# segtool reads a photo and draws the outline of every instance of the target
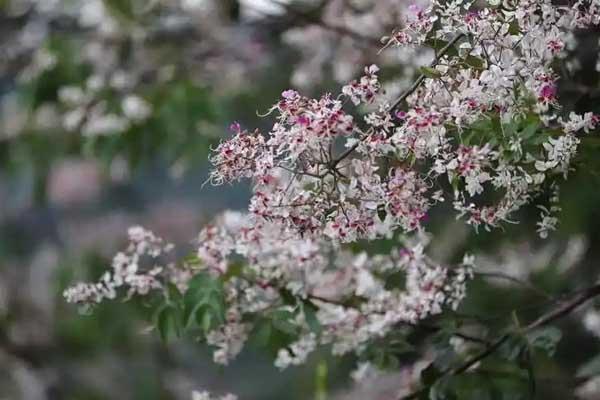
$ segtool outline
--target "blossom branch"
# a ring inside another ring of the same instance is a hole
[[[426,78],[426,74],[421,74],[405,92],[399,97],[396,100],[387,110],[389,113],[393,113],[407,98],[419,88]],[[429,65],[430,68],[435,67],[441,58],[460,40],[466,36],[461,33],[456,36],[441,49],[434,59]],[[337,158],[331,162],[331,168],[334,168],[342,161],[355,151],[360,146],[360,141],[359,141],[345,151]],[[374,131],[372,130],[361,139],[364,140],[371,135]]]

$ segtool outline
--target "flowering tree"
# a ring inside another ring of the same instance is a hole
[[[559,189],[573,167],[579,146],[600,125],[600,117],[588,110],[571,109],[559,100],[559,81],[577,43],[577,34],[600,25],[600,1],[569,2],[514,0],[481,2],[436,0],[410,6],[401,24],[382,40],[382,54],[400,48],[431,55],[434,60],[418,69],[419,74],[397,97],[391,96],[376,64],[365,67],[363,76],[344,85],[340,93],[310,98],[288,89],[264,117],[274,121],[269,132],[250,131],[235,123],[231,125],[232,137],[217,146],[210,157],[213,168],[207,183],[219,185],[251,180],[252,196],[246,213],[226,211],[200,232],[196,253],[178,262],[170,254],[172,246],[140,226],[129,229],[130,246],[116,255],[110,268],[97,283],[80,283],[64,291],[67,301],[87,306],[120,296],[150,296],[156,300],[155,325],[162,338],[189,333],[214,347],[214,362],[225,365],[238,355],[251,335],[277,346],[275,365],[281,369],[305,363],[309,355],[320,347],[327,347],[335,357],[353,353],[357,362],[356,378],[368,376],[375,369],[394,368],[408,348],[425,362],[416,381],[403,382],[397,389],[397,398],[474,398],[489,388],[485,362],[494,357],[502,359],[509,378],[499,372],[488,379],[512,381],[505,398],[521,398],[536,391],[534,355],[541,350],[551,356],[562,334],[548,325],[600,294],[598,284],[551,301],[550,310],[527,323],[517,321],[496,331],[484,320],[469,321],[460,311],[462,301],[469,296],[468,282],[480,273],[473,248],[452,264],[439,263],[426,253],[427,245],[437,239],[427,232],[429,217],[439,209],[452,214],[482,235],[518,222],[522,208],[538,207],[537,235],[547,239],[560,220]],[[509,274],[486,275],[530,285]],[[458,340],[469,344],[467,351],[447,347]],[[211,398],[208,393],[195,393],[195,399]],[[430,339],[415,338],[415,332]]]

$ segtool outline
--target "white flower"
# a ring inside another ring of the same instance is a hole
[[[207,391],[193,391],[192,394],[192,400],[237,400],[237,396],[236,396],[232,394],[226,394],[220,397],[214,396],[209,392]]]
[[[97,136],[120,133],[129,128],[129,123],[126,119],[115,114],[103,114],[91,113],[88,118],[88,120],[83,127],[82,132],[84,136]]]
[[[135,95],[128,95],[123,99],[121,104],[124,115],[131,120],[136,122],[140,122],[145,120],[151,115],[152,109],[151,105],[140,97]]]
[[[192,394],[192,400],[212,400],[210,393],[207,391],[200,392],[198,391],[193,391]]]
[[[58,96],[60,100],[70,106],[77,106],[82,104],[86,99],[85,93],[83,91],[79,86],[64,86],[59,89]]]

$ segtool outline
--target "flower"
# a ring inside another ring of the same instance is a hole
[[[140,122],[145,120],[151,115],[152,109],[150,105],[144,100],[140,96],[130,95],[123,99],[121,104],[124,115],[131,120],[136,122]]]

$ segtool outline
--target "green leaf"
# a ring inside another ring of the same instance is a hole
[[[272,326],[271,322],[267,320],[263,320],[262,323],[256,323],[254,333],[252,336],[254,341],[258,346],[265,347],[269,345],[272,334]]]
[[[172,337],[179,337],[181,333],[181,320],[178,309],[170,304],[164,304],[157,312],[155,320],[155,324],[161,338],[165,342]]]
[[[379,346],[373,346],[370,351],[369,357],[374,364],[381,370],[394,370],[399,368],[400,364],[399,358],[389,352],[386,348]]]
[[[184,258],[183,261],[185,263],[189,265],[195,266],[201,264],[201,260],[199,259],[197,255],[192,253]]]
[[[425,76],[429,78],[436,79],[441,77],[443,75],[437,69],[430,67],[426,67],[424,66],[419,69],[421,73]]]
[[[133,20],[135,16],[134,11],[132,0],[104,0],[104,4],[114,17],[121,18],[119,19]]]
[[[527,124],[520,134],[523,139],[528,139],[533,137],[536,133],[539,127],[539,122],[537,121],[531,121],[531,122]]]
[[[527,335],[527,338],[533,348],[539,349],[545,352],[550,356],[553,356],[556,350],[557,345],[562,337],[562,332],[558,328],[554,327],[544,327],[546,328],[539,329],[532,332]]]
[[[169,282],[166,286],[167,292],[166,290],[167,300],[169,302],[180,302],[183,298],[182,294],[181,293],[178,288],[174,284]]]
[[[294,324],[287,320],[281,319],[274,319],[273,322],[273,327],[280,331],[281,331],[290,335],[296,335],[298,332],[298,327]]]
[[[307,324],[313,333],[317,334],[321,334],[322,329],[321,325],[316,316],[317,309],[312,303],[308,302],[302,303],[302,308]]]
[[[225,302],[222,282],[206,273],[200,273],[191,280],[188,289],[185,294],[183,300],[184,307],[183,318],[186,327],[190,327],[196,325],[202,328],[205,333],[215,328],[224,323],[225,317]]]
[[[521,33],[520,27],[517,21],[515,20],[514,20],[510,23],[508,32],[512,35],[516,35]]]
[[[388,348],[393,354],[398,355],[409,353],[414,351],[415,347],[404,338],[395,338],[389,342]]]
[[[481,70],[485,69],[485,61],[482,59],[478,57],[470,55],[468,55],[465,59],[465,63],[477,70]]]
[[[202,327],[205,333],[207,333],[211,330],[212,324],[212,313],[208,312],[205,312],[202,316]]]
[[[425,42],[425,46],[426,45],[434,50],[435,50],[436,54],[448,45],[449,43],[448,41],[437,39],[433,38],[435,39],[430,39]],[[449,56],[457,56],[458,52],[455,46],[453,46],[447,50],[446,53]]]

